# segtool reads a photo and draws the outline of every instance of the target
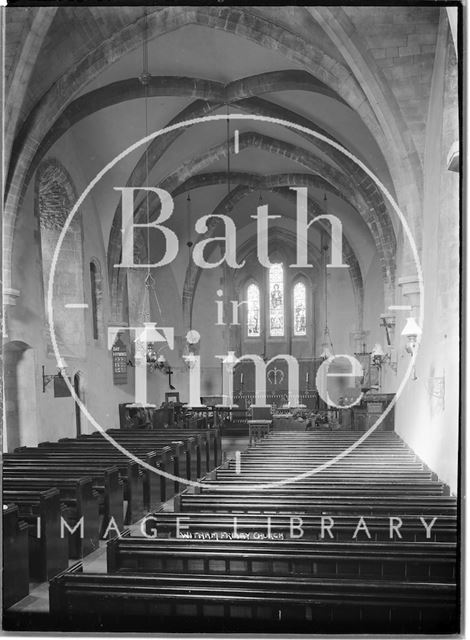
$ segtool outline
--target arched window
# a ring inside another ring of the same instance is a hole
[[[91,291],[92,313],[93,337],[96,341],[99,337],[98,309],[98,287],[97,268],[95,262],[90,262],[90,271]]]
[[[272,264],[269,270],[269,316],[270,336],[275,337],[280,337],[284,336],[285,329],[284,306],[284,271],[282,263]]]
[[[259,287],[253,283],[247,287],[247,329],[248,337],[260,337],[260,294]]]
[[[293,292],[293,318],[294,336],[305,336],[307,332],[306,303],[306,288],[303,282],[298,281],[294,287]]]
[[[62,356],[85,357],[86,353],[85,326],[85,311],[74,308],[75,303],[84,301],[84,278],[85,270],[82,256],[83,246],[83,236],[81,215],[78,211],[69,223],[55,264],[53,288],[54,322],[54,330]],[[54,256],[58,241],[66,223],[69,213],[77,199],[76,191],[70,176],[64,166],[58,161],[52,158],[45,161],[39,166],[36,176],[36,212],[39,220],[40,242],[44,299],[47,295]],[[47,352],[52,354],[54,349],[48,335]]]

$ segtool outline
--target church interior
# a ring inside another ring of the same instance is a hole
[[[81,6],[9,7],[4,11],[5,35],[3,278],[3,626],[8,631],[43,631],[217,633],[457,633],[460,627],[460,443],[459,12],[457,6],[225,6],[223,2],[205,6]]]

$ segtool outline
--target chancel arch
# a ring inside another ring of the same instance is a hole
[[[363,322],[364,299],[363,282],[360,263],[352,249],[346,234],[343,236],[343,251],[344,261],[350,265],[348,271],[354,293],[356,316],[356,330],[361,330]],[[257,187],[262,188],[264,183],[257,176],[243,175],[235,175],[234,181],[241,183],[232,193],[222,199],[214,210],[213,214],[231,212],[236,205],[242,202],[245,197]],[[191,303],[201,270],[194,263],[190,261],[187,268],[185,280],[183,299],[183,315],[185,323],[189,327]],[[273,189],[273,193],[279,193],[283,200],[295,205],[296,196],[287,186],[293,182],[297,175],[283,175],[281,180],[274,182],[278,185],[282,184],[287,185],[283,188],[277,186]],[[208,174],[201,176],[201,184],[207,185],[221,182],[224,174]],[[308,206],[311,217],[322,215],[324,211],[322,205],[309,198]],[[243,242],[244,235],[242,231],[240,252],[241,260],[245,257],[250,241]],[[270,247],[273,239],[275,243],[279,231],[271,228],[268,235]],[[295,226],[291,225],[291,229],[285,231],[295,247]],[[204,238],[208,238],[215,234],[217,224],[210,227]],[[256,233],[256,227],[252,224],[249,228],[248,237]],[[328,234],[329,230],[327,226],[320,223],[317,230],[324,229]],[[317,259],[319,258],[319,249],[312,244],[310,251],[316,251]],[[271,185],[271,180],[268,176],[266,182]],[[296,256],[292,255],[292,263]],[[196,187],[195,181],[192,186]]]

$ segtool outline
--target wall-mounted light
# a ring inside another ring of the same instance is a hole
[[[392,351],[389,347],[385,353],[380,343],[376,343],[373,348],[370,355],[372,365],[380,369],[386,364],[394,370],[396,374],[397,368],[397,364],[394,360],[392,356]]]
[[[405,349],[412,357],[417,347],[418,341],[418,337],[420,337],[422,333],[421,329],[414,318],[411,316],[407,318],[406,324],[401,334],[401,335],[407,338],[407,343]]]
[[[63,371],[60,369],[58,369],[58,372],[54,374],[46,374],[44,365],[43,364],[42,369],[43,394],[44,393],[45,393],[47,385],[51,382],[59,378],[63,378]]]
[[[323,349],[320,355],[320,358],[324,360],[327,360],[332,357],[332,354],[330,350],[327,345],[323,345],[324,348]]]
[[[380,343],[376,343],[373,348],[371,352],[371,359],[373,364],[378,367],[381,367],[386,360],[387,359],[387,355],[384,351]]]
[[[163,370],[166,366],[167,368],[167,362],[165,357],[161,354],[160,354],[156,360],[155,364],[155,368],[159,370]]]
[[[146,362],[148,367],[150,371],[162,371],[167,367],[167,363],[166,359],[163,354],[157,355],[153,344],[149,343],[147,346],[146,358]]]

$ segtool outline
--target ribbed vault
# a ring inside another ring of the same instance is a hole
[[[305,69],[291,74],[289,79],[282,77],[283,70],[262,78],[255,76],[234,81],[225,86],[209,81],[194,83],[193,79],[158,80],[152,90],[158,92],[165,91],[164,84],[174,82],[181,91],[191,92],[197,101],[188,108],[188,113],[197,109],[209,112],[213,101],[229,102],[248,100],[265,92],[279,91],[278,85],[284,81],[285,87],[323,93],[347,104],[358,113],[373,135],[387,157],[397,188],[408,161],[393,138],[397,135],[405,137],[408,157],[411,142],[399,127],[380,127],[385,116],[396,122],[396,114],[380,102],[380,114],[376,114],[377,102],[371,92],[365,93],[355,76],[355,70],[339,54],[335,59],[330,55],[331,43],[326,47],[320,42],[312,42],[257,12],[247,7],[172,7],[156,8],[148,15],[148,31],[151,39],[190,25],[198,25],[232,34],[268,49],[281,53],[287,59]],[[73,125],[83,101],[75,103],[69,112],[64,111],[79,97],[85,86],[109,65],[118,61],[129,52],[141,45],[144,16],[139,17],[106,37],[104,41],[103,25],[94,31],[102,37],[101,43],[78,59],[46,90],[25,119],[14,143],[14,149],[8,173],[9,178],[5,209],[6,231],[5,255],[7,264],[6,282],[10,282],[8,268],[11,262],[11,245],[17,214],[34,166],[35,158],[43,143],[46,149],[67,127]],[[139,90],[137,81],[133,80],[127,85],[128,97]],[[393,282],[393,276],[387,266],[387,255],[380,259],[388,278]],[[118,83],[113,90],[118,93],[124,86]],[[388,237],[384,235],[385,244],[389,243]]]

